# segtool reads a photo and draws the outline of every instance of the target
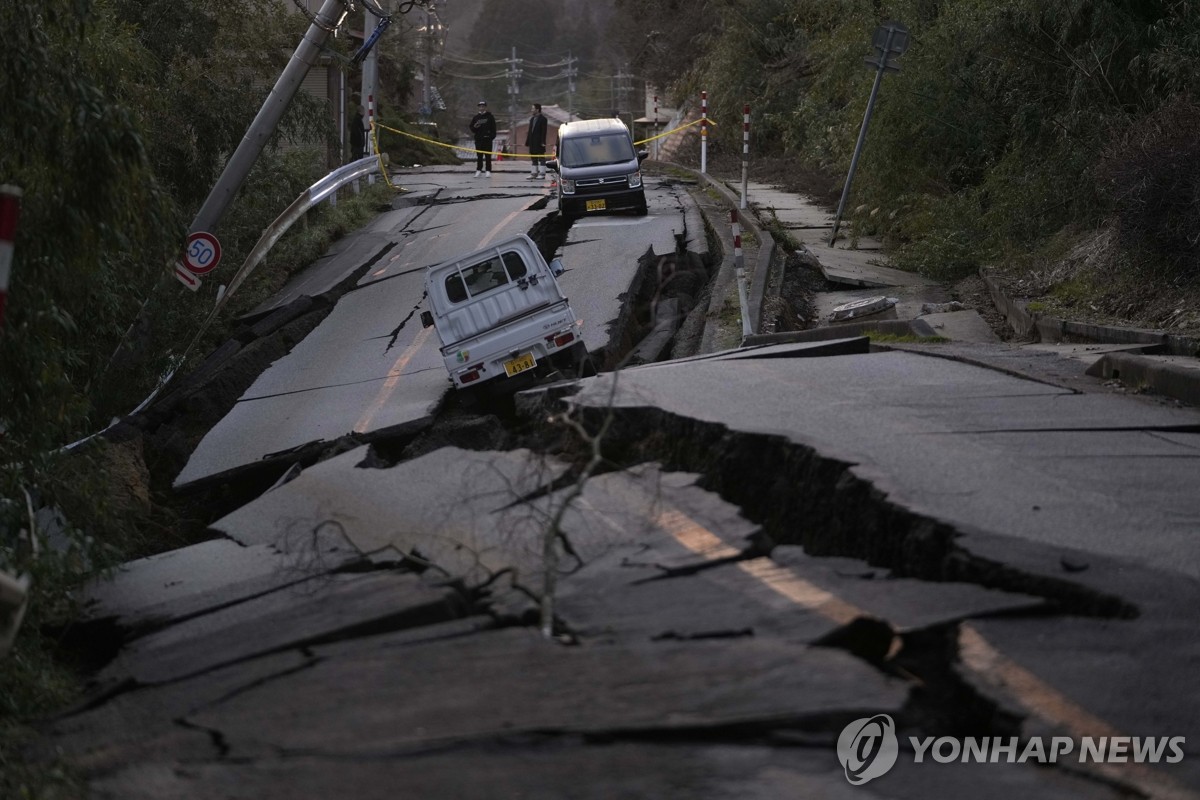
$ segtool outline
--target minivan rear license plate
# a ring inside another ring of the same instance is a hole
[[[604,199],[586,200],[586,211],[601,211],[606,209],[606,202]]]
[[[511,377],[522,372],[532,369],[536,366],[536,360],[532,352],[528,352],[503,363],[507,376]]]

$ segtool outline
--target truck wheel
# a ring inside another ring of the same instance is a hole
[[[575,377],[580,378],[587,378],[595,376],[597,373],[594,363],[584,344],[581,342],[574,347],[574,367]]]

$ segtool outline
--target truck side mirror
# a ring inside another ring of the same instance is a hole
[[[426,310],[421,313],[420,318],[423,327],[426,328],[433,326],[434,322],[432,314],[430,311]]]
[[[551,261],[549,265],[552,275],[557,276],[561,275],[566,270],[561,260],[556,258]]]
[[[555,172],[559,172],[559,164],[557,159],[547,159],[544,163],[545,167],[550,170]]]

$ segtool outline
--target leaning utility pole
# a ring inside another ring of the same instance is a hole
[[[221,175],[201,207],[189,228],[189,233],[214,230],[223,216],[300,87],[305,76],[317,60],[327,39],[335,29],[342,15],[342,0],[324,0],[312,23],[238,147],[229,159]]]

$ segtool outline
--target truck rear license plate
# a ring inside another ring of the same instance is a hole
[[[586,200],[586,211],[602,211],[606,209],[606,202],[604,199]]]
[[[511,377],[522,372],[532,369],[536,366],[536,360],[532,352],[528,352],[508,361],[504,362],[504,366],[507,376]]]

